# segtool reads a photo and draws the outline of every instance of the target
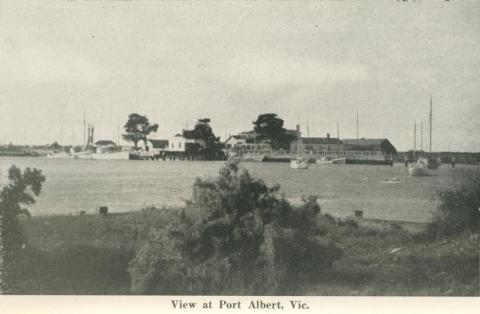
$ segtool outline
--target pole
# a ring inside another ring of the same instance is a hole
[[[421,139],[420,137],[421,142],[420,140],[421,146],[421,150],[423,153],[423,119],[421,122],[420,133],[421,131]]]
[[[85,135],[86,129],[86,114],[84,110],[83,128],[83,150],[85,150],[86,142],[86,133]]]
[[[414,126],[414,158],[416,154],[416,121],[415,119]]]
[[[337,157],[340,157],[339,151],[340,149],[339,131],[339,123],[337,119]]]
[[[356,125],[357,140],[356,142],[358,143],[356,143],[358,146],[359,134],[359,127],[358,108],[357,110]]]
[[[430,110],[429,121],[430,119],[429,128],[429,146],[429,150],[431,154],[432,148],[432,95],[431,93],[430,104]]]

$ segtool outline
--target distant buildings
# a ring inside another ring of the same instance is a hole
[[[393,145],[388,139],[368,139],[363,138],[359,139],[343,139],[344,147],[345,157],[353,163],[363,161],[369,161],[372,163],[378,162],[381,163],[383,162],[390,163],[393,161],[393,156],[397,154],[397,150]]]
[[[388,139],[349,139],[341,140],[337,138],[332,138],[328,132],[326,137],[301,137],[301,145],[302,153],[305,157],[313,159],[325,157],[345,157],[349,163],[373,163],[387,164],[392,162],[393,156],[397,154],[397,150]],[[271,147],[268,141],[258,141],[253,131],[239,133],[228,138],[225,143],[225,149],[228,155],[242,155],[247,156],[253,154],[265,154],[265,156],[274,158],[290,158],[297,154],[298,144],[297,140],[292,140],[288,151],[272,151]],[[288,130],[297,137],[298,133],[294,130]]]
[[[302,137],[301,140],[304,155],[335,155],[342,154],[344,150],[344,146],[342,141],[336,138],[331,138],[328,132],[326,138],[320,137]],[[298,146],[297,139],[290,144],[290,151],[296,152]]]

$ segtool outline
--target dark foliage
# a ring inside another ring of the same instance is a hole
[[[201,155],[205,159],[209,160],[220,159],[223,155],[219,141],[220,141],[219,137],[216,137],[212,129],[209,124],[211,119],[205,118],[203,119],[198,119],[193,130],[183,130],[183,136],[188,139],[200,140],[202,142],[202,146],[198,143],[188,143],[191,144],[187,146],[187,153],[196,156]]]
[[[268,140],[270,143],[273,149],[289,149],[289,145],[296,137],[287,133],[285,128],[283,127],[284,123],[283,119],[279,118],[277,114],[271,113],[266,113],[258,116],[257,120],[253,122],[254,126],[254,130],[258,136],[258,140]]]
[[[0,269],[0,282],[4,293],[14,293],[16,289],[15,287],[17,271],[16,264],[18,262],[19,252],[26,242],[26,241],[20,221],[21,216],[29,216],[29,211],[21,205],[29,205],[35,203],[34,196],[38,196],[41,190],[42,184],[45,179],[40,170],[27,168],[23,172],[14,165],[9,170],[9,184],[2,189],[0,193],[0,259],[3,260],[3,269]]]
[[[146,137],[152,132],[156,132],[158,128],[158,124],[151,124],[148,118],[144,116],[134,113],[130,114],[127,122],[124,126],[126,133],[121,136],[126,140],[134,142],[136,148],[139,141],[146,141]]]
[[[260,179],[253,178],[247,171],[239,171],[237,163],[228,163],[220,172],[219,176],[213,180],[197,179],[193,187],[193,198],[187,203],[190,214],[184,212],[173,219],[167,228],[152,228],[148,237],[141,242],[135,258],[131,263],[132,291],[136,293],[169,294],[258,294],[289,293],[284,288],[291,277],[303,273],[314,273],[320,269],[327,270],[342,252],[336,245],[320,238],[320,229],[316,223],[316,218],[320,211],[316,197],[304,198],[304,205],[298,208],[292,208],[288,202],[277,195],[279,186],[269,187]]]
[[[448,236],[460,233],[464,231],[478,232],[480,229],[480,175],[479,171],[470,171],[459,169],[454,173],[454,188],[446,190],[439,191],[440,205],[436,213],[433,221],[426,230],[426,234],[431,237],[439,237]]]

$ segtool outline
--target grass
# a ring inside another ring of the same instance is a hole
[[[314,278],[298,278],[296,283],[291,283],[294,288],[289,294],[294,295],[426,295],[432,296],[451,295],[479,296],[479,239],[467,232],[441,240],[425,240],[416,233],[422,227],[363,220],[338,223],[322,215],[319,219],[326,236],[335,241],[344,249],[344,254],[334,265],[333,269]],[[18,283],[18,294],[130,294],[130,279],[127,271],[129,262],[133,258],[138,239],[142,237],[142,226],[146,224],[161,227],[169,218],[168,209],[150,210],[135,213],[115,214],[104,217],[90,215],[78,216],[54,216],[32,217],[24,221],[25,232],[29,241],[24,251],[25,258],[19,266],[22,271]]]

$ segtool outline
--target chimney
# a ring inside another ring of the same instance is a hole
[[[331,138],[330,137],[330,133],[327,133],[327,139]]]

